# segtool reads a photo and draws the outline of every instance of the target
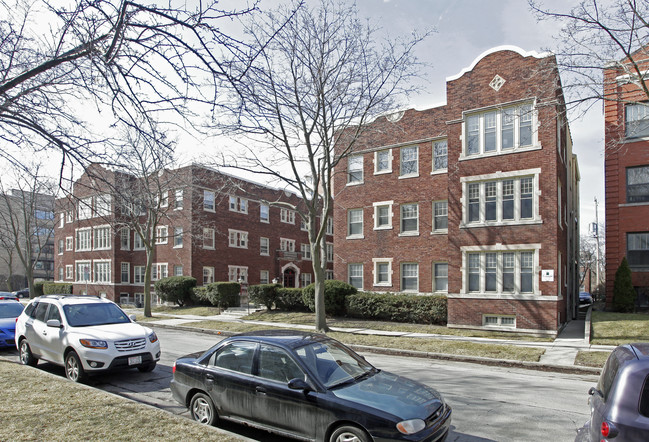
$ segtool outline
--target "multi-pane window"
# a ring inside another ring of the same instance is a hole
[[[334,279],[334,275],[333,270],[326,270],[325,273],[325,279],[328,280],[332,280]]]
[[[363,155],[357,155],[355,156],[350,156],[348,159],[348,165],[347,182],[351,184],[352,183],[359,183],[363,182]]]
[[[448,157],[447,140],[443,140],[441,141],[437,141],[433,143],[433,172],[447,170],[448,164]]]
[[[363,237],[363,209],[349,209],[348,212],[348,237]]]
[[[88,197],[80,200],[78,204],[77,215],[77,219],[82,220],[91,218],[92,214],[92,197]]]
[[[134,283],[136,284],[140,284],[144,283],[145,277],[145,266],[134,266]]]
[[[534,143],[533,125],[535,118],[535,112],[531,103],[518,106],[472,114],[465,117],[465,123],[464,127],[465,139],[464,151],[466,156],[504,152],[509,149],[525,147],[531,147]]]
[[[534,271],[535,251],[492,251],[486,252],[466,253],[466,264],[468,268],[466,285],[469,292],[523,293],[533,293],[535,289],[535,276]]]
[[[237,248],[247,248],[248,240],[248,232],[241,231],[229,229],[229,246]]]
[[[120,241],[120,250],[129,250],[130,248],[130,228],[126,227],[124,227],[119,229]]]
[[[308,231],[308,227],[306,222],[302,219],[300,219],[300,230],[304,231]]]
[[[447,201],[438,201],[433,204],[434,216],[434,220],[433,231],[444,231],[448,229],[448,205]]]
[[[301,287],[306,287],[311,284],[312,279],[312,275],[309,273],[301,273],[300,276],[300,281]]]
[[[280,238],[280,250],[287,252],[295,252],[295,240],[283,238]]]
[[[392,228],[392,214],[391,210],[392,206],[392,201],[384,202],[374,203],[374,229],[387,229]]]
[[[248,267],[236,266],[228,266],[228,277],[230,282],[237,282],[248,283]]]
[[[301,251],[302,259],[307,260],[311,260],[311,249],[310,244],[306,243],[302,243],[304,244],[301,244]]]
[[[402,263],[401,266],[401,291],[418,291],[418,285],[419,271],[418,273],[419,265],[416,263]]]
[[[408,147],[404,147],[400,149],[400,176],[413,176],[418,174],[418,146],[410,146]]]
[[[204,210],[211,211],[215,211],[215,192],[206,190],[204,190],[203,200],[203,204]]]
[[[295,211],[294,211],[290,209],[282,208],[280,211],[280,218],[281,222],[292,224],[295,224]]]
[[[105,226],[101,227],[97,227],[93,229],[94,238],[93,249],[98,250],[105,250],[111,248],[111,231],[110,227]]]
[[[269,222],[269,205],[265,204],[261,203],[263,204],[260,204],[260,221],[265,222]]]
[[[332,217],[328,217],[326,223],[326,234],[329,235],[333,235],[334,233],[333,223],[333,219]]]
[[[61,281],[64,279],[64,269],[63,267],[59,267],[58,270],[58,280]]]
[[[155,281],[169,277],[168,276],[168,264],[166,263],[153,263],[152,266],[152,275],[151,277],[152,281]]]
[[[206,249],[214,249],[215,247],[215,230],[212,228],[203,228],[203,248]]]
[[[168,227],[166,226],[156,226],[156,231],[155,244],[167,244],[168,242]]]
[[[59,239],[58,242],[58,253],[59,255],[63,254],[64,250],[64,241],[63,239]]]
[[[248,212],[248,200],[243,198],[234,196],[230,196],[229,201],[229,210],[232,211],[247,214]]]
[[[133,250],[140,250],[144,249],[144,240],[140,233],[136,232],[134,233]]]
[[[60,214],[59,224],[59,228],[63,228],[65,223],[65,215],[62,211]]]
[[[111,212],[111,194],[99,194],[95,199],[95,216],[109,216]]]
[[[184,230],[183,232],[183,227],[175,227],[174,230],[173,246],[176,248],[180,248],[183,247],[183,236]]]
[[[326,258],[327,262],[333,262],[334,260],[334,253],[333,244],[331,243],[326,243]]]
[[[260,284],[269,284],[270,281],[269,276],[269,271],[267,270],[260,270]]]
[[[90,261],[76,261],[76,280],[80,282],[91,282],[91,265]]]
[[[264,237],[260,237],[260,255],[268,256],[269,254],[269,238]]]
[[[348,264],[348,283],[354,287],[358,289],[363,289],[363,264],[358,263]]]
[[[387,286],[391,285],[391,261],[380,261],[378,259],[374,261],[374,285],[381,286]]]
[[[638,233],[627,233],[627,259],[630,267],[635,268],[649,268],[649,232],[640,232]]]
[[[91,236],[92,236],[90,228],[85,228],[83,229],[78,229],[76,232],[76,251],[86,251],[91,250]]]
[[[203,285],[209,284],[214,282],[214,267],[203,267]]]
[[[497,222],[535,220],[534,209],[537,200],[535,189],[535,177],[512,178],[468,183],[465,188],[467,195],[464,207],[465,219],[467,223]]]
[[[649,136],[649,106],[644,103],[637,103],[633,104],[627,104],[625,108],[625,136],[629,138],[638,137],[644,137]]]
[[[164,208],[168,207],[169,203],[169,198],[168,191],[164,191],[161,193],[160,200],[160,207]]]
[[[183,207],[184,192],[183,189],[177,189],[176,191],[175,189],[174,209],[177,210],[181,210]]]
[[[403,204],[400,206],[401,210],[401,233],[414,233],[418,232],[418,203],[410,203],[408,204]]]
[[[626,203],[640,203],[649,202],[649,166],[642,166],[638,167],[626,168]]]
[[[111,266],[111,261],[94,261],[94,281],[100,283],[107,283],[111,280],[110,276]]]
[[[434,263],[433,267],[434,287],[434,292],[448,292],[448,263]]]
[[[73,214],[72,210],[67,210],[66,213],[66,223],[72,223],[73,221]]]
[[[375,173],[386,173],[391,172],[391,152],[388,148],[388,150],[383,150],[375,152]]]
[[[516,327],[515,316],[504,316],[488,315],[484,315],[483,320],[483,325],[487,326]]]
[[[181,265],[174,265],[174,276],[183,276],[183,266]]]
[[[120,277],[120,281],[123,283],[128,283],[130,280],[130,263],[126,262],[122,262],[120,268],[121,268]]]
[[[66,265],[65,268],[65,279],[71,280],[72,278],[73,280],[73,265]]]
[[[73,237],[66,237],[65,240],[65,247],[66,251],[72,251],[73,249]]]

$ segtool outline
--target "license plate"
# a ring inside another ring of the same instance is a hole
[[[133,356],[128,358],[128,365],[137,365],[142,363],[142,357],[138,355],[139,356]]]

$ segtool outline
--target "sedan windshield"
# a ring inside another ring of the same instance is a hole
[[[304,363],[320,381],[324,385],[328,388],[339,386],[365,377],[375,372],[375,368],[361,357],[350,350],[334,341],[325,341],[311,344],[297,349],[296,354],[302,359]]]
[[[130,319],[120,308],[113,304],[105,303],[99,304],[75,304],[62,306],[69,325],[76,327],[90,326],[121,323],[129,323]]]
[[[10,303],[4,303],[0,304],[0,318],[16,318],[22,313],[23,309],[23,305],[18,302],[12,302]]]

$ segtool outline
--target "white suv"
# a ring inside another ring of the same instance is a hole
[[[16,321],[15,342],[20,351],[20,359],[22,364],[34,366],[41,359],[63,366],[67,377],[72,381],[81,382],[91,373],[126,368],[136,368],[144,372],[153,370],[160,358],[160,344],[156,335],[151,329],[135,323],[134,316],[128,317],[121,308],[111,301],[99,297],[75,295],[45,295],[34,299],[30,302]]]

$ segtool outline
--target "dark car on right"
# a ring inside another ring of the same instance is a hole
[[[596,387],[592,387],[589,391],[589,402],[591,413],[590,420],[578,432],[576,440],[580,442],[585,441],[595,442],[602,441],[649,441],[649,343],[635,343],[616,347],[609,356],[603,369]]]

